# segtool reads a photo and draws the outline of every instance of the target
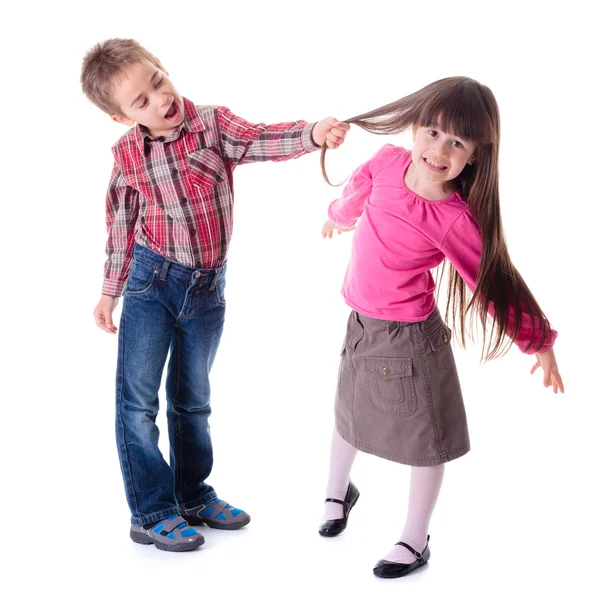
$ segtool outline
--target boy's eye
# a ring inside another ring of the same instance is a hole
[[[162,78],[155,84],[155,88],[159,88],[163,83],[163,79]]]
[[[140,108],[144,108],[147,104],[147,99],[145,99],[139,107]]]

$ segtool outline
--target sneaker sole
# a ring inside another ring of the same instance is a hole
[[[181,552],[193,550],[204,544],[205,541],[203,537],[199,537],[195,540],[190,542],[171,545],[160,542],[151,538],[146,534],[133,531],[130,531],[130,538],[136,543],[146,545],[154,544],[157,549],[164,551],[177,552]]]

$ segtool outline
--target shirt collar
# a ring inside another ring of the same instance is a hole
[[[195,132],[200,132],[205,130],[205,126],[194,103],[185,98],[182,98],[184,106],[184,121],[174,133],[165,138],[161,141],[173,141],[179,137],[182,131]],[[145,154],[145,144],[152,139],[147,128],[136,122],[134,135],[139,149],[142,154]]]

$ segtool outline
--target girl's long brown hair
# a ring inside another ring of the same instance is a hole
[[[452,264],[446,258],[442,264],[438,280],[448,268],[446,322],[451,308],[454,325],[459,312],[460,342],[465,345],[465,317],[472,307],[469,331],[473,331],[473,314],[479,316],[483,330],[483,343],[482,358],[489,360],[505,354],[520,330],[524,313],[528,314],[540,328],[534,328],[526,351],[539,339],[535,351],[540,349],[550,331],[550,324],[528,287],[510,259],[504,235],[499,204],[498,163],[500,135],[500,121],[497,103],[490,89],[474,80],[466,77],[451,77],[437,81],[402,99],[345,121],[378,135],[397,134],[413,126],[435,127],[453,135],[476,143],[475,162],[466,166],[456,181],[463,196],[479,226],[482,238],[482,253],[475,288],[472,294]],[[493,315],[489,341],[486,349],[488,308],[493,306]],[[325,168],[325,144],[321,153],[321,166],[324,178],[330,184]]]

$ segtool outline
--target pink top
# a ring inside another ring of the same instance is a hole
[[[480,260],[482,243],[479,227],[469,208],[458,191],[442,200],[430,201],[412,192],[405,184],[404,176],[412,160],[410,151],[388,144],[379,150],[374,157],[356,170],[343,191],[341,198],[332,202],[329,208],[329,218],[338,225],[346,227],[354,226],[361,217],[354,235],[351,257],[345,277],[342,292],[348,305],[361,314],[375,319],[409,322],[418,322],[426,319],[435,307],[434,291],[435,285],[430,270],[437,266],[447,257],[470,289],[474,289]],[[522,328],[514,342],[523,352],[531,339],[533,324],[528,314],[523,314]],[[554,344],[558,332],[552,329],[539,352],[543,352]],[[535,353],[535,343],[526,353]]]

